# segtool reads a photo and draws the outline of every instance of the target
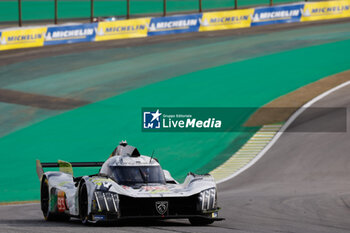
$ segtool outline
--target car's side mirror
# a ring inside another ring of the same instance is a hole
[[[163,170],[165,177],[166,183],[173,184],[178,184],[178,183],[171,175],[169,171],[165,170]]]

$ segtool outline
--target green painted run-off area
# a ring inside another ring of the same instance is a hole
[[[193,42],[187,41],[157,44],[146,48],[139,47],[125,48],[129,53],[120,54],[123,49],[113,49],[39,59],[0,67],[1,84],[2,88],[63,97],[67,96],[88,99],[94,103],[76,109],[52,116],[40,121],[31,121],[30,117],[37,114],[38,119],[42,119],[43,109],[38,112],[33,108],[25,108],[20,105],[0,104],[2,114],[0,118],[2,127],[14,119],[25,121],[29,118],[28,122],[15,130],[4,132],[0,140],[0,151],[2,162],[0,166],[0,201],[34,200],[39,198],[39,183],[35,171],[35,158],[45,162],[52,162],[58,159],[75,162],[80,161],[104,161],[120,140],[126,139],[132,145],[137,146],[142,154],[150,155],[155,148],[155,155],[160,161],[164,169],[169,170],[175,178],[182,180],[188,171],[204,173],[210,171],[230,157],[241,144],[245,142],[250,135],[232,132],[220,133],[146,133],[141,131],[141,107],[259,107],[282,95],[327,76],[350,69],[350,39],[349,24],[328,26],[251,36],[202,39]],[[147,83],[137,86],[137,71],[144,75],[142,80],[152,79],[151,84]],[[76,175],[98,172],[97,169],[75,169]],[[86,67],[76,67],[75,61],[83,60]],[[113,92],[109,88],[120,90],[106,98],[104,94]],[[190,72],[187,63],[200,69]],[[160,73],[164,80],[152,80]],[[123,85],[131,84],[135,88],[124,89]],[[245,119],[237,118],[237,124],[242,124]],[[207,56],[221,54],[214,59]],[[163,66],[165,71],[158,70],[158,66]],[[93,94],[99,87],[103,91]],[[231,61],[236,54],[239,60]],[[187,72],[179,75],[181,68]],[[72,61],[75,69],[69,68]],[[129,58],[134,52],[135,58]],[[174,73],[179,74],[163,78]],[[191,59],[195,54],[198,59]],[[168,59],[174,58],[173,64]],[[206,68],[199,66],[206,63]],[[206,50],[211,52],[204,56]],[[108,61],[100,62],[107,57]],[[95,63],[90,65],[88,61]]]
[[[47,20],[54,19],[54,0],[22,0],[22,14],[23,20]],[[90,18],[91,4],[90,0],[58,0],[58,19],[77,18]],[[94,0],[94,15],[97,17],[120,16],[126,16],[127,8],[126,0]],[[163,0],[130,0],[130,15],[158,14],[163,12]],[[18,21],[18,0],[4,0],[0,2],[0,22],[9,21]],[[195,11],[199,10],[199,0],[167,0],[167,12],[176,12]],[[204,10],[223,9],[221,8],[234,9],[234,0],[202,0],[202,9]],[[271,0],[238,0],[238,7],[245,7],[253,5],[268,5]],[[303,0],[274,0],[274,3],[299,2]]]

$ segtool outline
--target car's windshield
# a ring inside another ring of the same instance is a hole
[[[160,166],[114,166],[116,167],[111,167],[112,173],[114,177],[119,184],[125,185],[148,184],[153,183],[162,184],[166,184],[164,174]]]

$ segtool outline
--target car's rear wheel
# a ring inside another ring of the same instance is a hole
[[[79,212],[80,218],[83,224],[87,224],[88,222],[88,199],[87,188],[85,183],[83,183],[80,188],[79,195]]]
[[[189,220],[192,225],[199,226],[208,225],[213,223],[214,221],[214,220],[203,218],[189,218]]]
[[[49,209],[50,201],[50,195],[48,181],[45,175],[42,180],[41,189],[41,209],[43,213],[44,217],[46,221],[50,221],[54,220],[54,217],[52,213],[50,213],[50,207]]]

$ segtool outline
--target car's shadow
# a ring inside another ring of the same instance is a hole
[[[101,223],[91,224],[87,224],[92,227],[143,227],[148,226],[146,227],[162,226],[166,227],[167,226],[182,226],[180,227],[192,226],[189,222],[185,220],[122,220],[124,221]],[[0,225],[9,225],[19,227],[25,227],[32,226],[45,228],[46,227],[62,227],[66,226],[73,227],[84,227],[80,220],[74,219],[69,220],[71,221],[47,221],[39,219],[15,219],[13,220],[0,220]]]

